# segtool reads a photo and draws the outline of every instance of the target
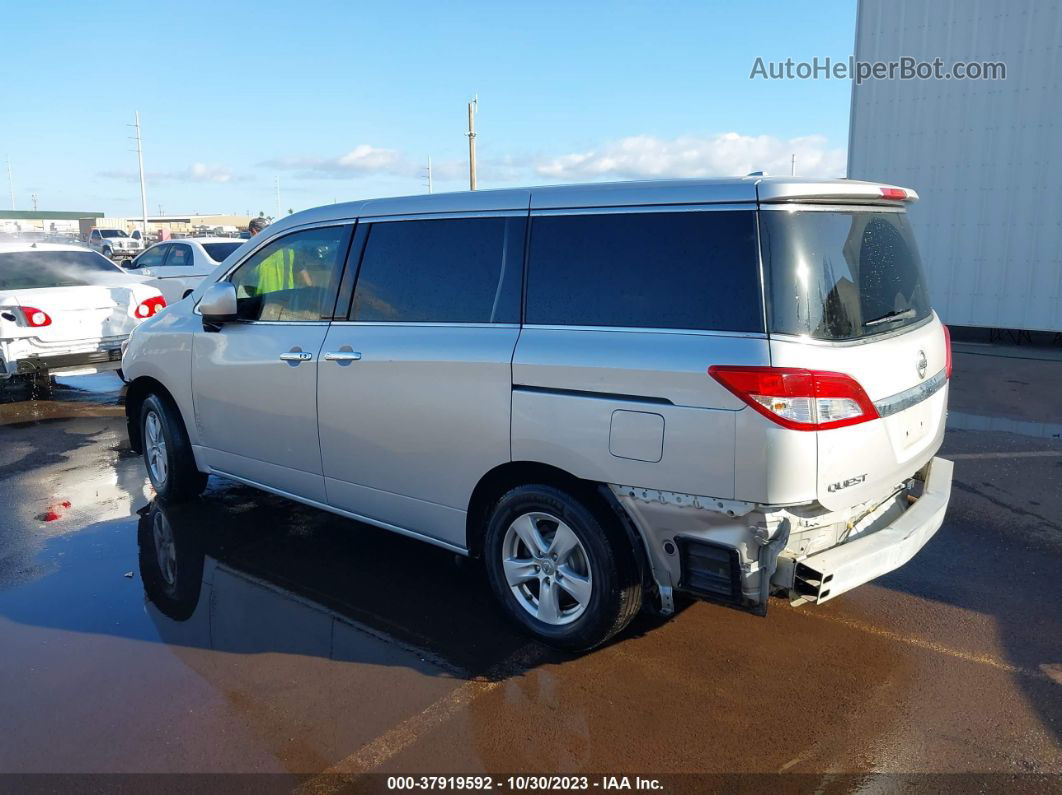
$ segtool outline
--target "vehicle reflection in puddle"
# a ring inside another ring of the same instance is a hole
[[[952,411],[948,413],[947,424],[948,430],[955,430],[1011,433],[1031,437],[1047,439],[1062,439],[1062,423],[1052,423],[1023,420],[994,416],[985,416]]]
[[[523,643],[490,608],[489,593],[478,575],[459,566],[449,553],[322,512],[233,485],[220,492],[228,504],[223,508],[215,497],[172,508],[154,501],[142,510],[138,525],[139,565],[149,612],[164,642],[246,654],[274,652],[343,660],[358,636],[371,637],[392,647],[394,655],[409,655],[411,668],[420,669],[427,665],[458,678],[484,675],[492,663],[504,658]]]

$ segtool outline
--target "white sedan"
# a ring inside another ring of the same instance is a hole
[[[190,294],[205,276],[210,275],[225,258],[242,245],[245,241],[237,239],[220,237],[204,237],[165,241],[152,246],[124,266],[126,270],[148,278],[148,283],[160,289],[168,304],[175,303]]]
[[[49,374],[84,374],[120,368],[123,344],[137,324],[165,309],[166,303],[159,290],[139,277],[128,274],[99,253],[78,246],[25,242],[0,244],[0,385],[14,377],[47,382]]]

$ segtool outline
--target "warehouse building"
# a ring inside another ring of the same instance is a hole
[[[69,235],[78,235],[82,218],[97,220],[103,218],[104,213],[100,212],[7,210],[0,212],[0,234],[15,235],[30,233]]]
[[[1026,0],[929,3],[919,0],[860,0],[854,55],[858,61],[894,61],[905,55],[926,63],[940,57],[946,71],[958,61],[1005,63],[1006,79],[874,79],[853,86],[849,146],[848,176],[914,187],[922,198],[909,210],[920,244],[935,307],[947,324],[994,329],[1062,332],[1062,119],[1062,36],[1062,4]]]

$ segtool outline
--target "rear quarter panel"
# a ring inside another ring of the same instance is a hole
[[[766,364],[767,342],[763,337],[620,330],[599,330],[529,327],[521,333],[513,363],[512,459],[550,464],[587,480],[727,499],[732,499],[735,491],[735,426],[744,404],[706,373],[711,364]]]

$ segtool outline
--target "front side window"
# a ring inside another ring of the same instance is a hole
[[[528,264],[526,322],[530,324],[748,332],[763,332],[754,210],[657,212],[540,216],[532,218]]]
[[[346,254],[350,227],[338,226],[306,230],[281,237],[262,248],[239,267],[230,277],[237,293],[237,312],[239,319],[251,321],[315,321],[331,317],[334,305],[337,273]]]
[[[371,225],[366,241],[349,318],[354,321],[387,322],[518,323],[521,274],[526,221],[524,217],[488,217],[378,222]]]
[[[915,325],[930,316],[931,310],[917,248],[905,213],[855,210],[819,211],[770,211],[761,212],[761,239],[770,299],[769,327],[773,333],[807,335],[816,339],[838,341],[858,339]]]
[[[139,257],[134,260],[128,267],[131,269],[148,268],[161,266],[169,249],[168,244],[151,248],[146,251]]]

